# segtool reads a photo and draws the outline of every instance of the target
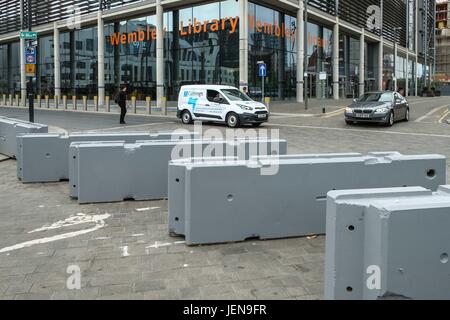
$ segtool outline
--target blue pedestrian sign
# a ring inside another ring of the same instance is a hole
[[[261,63],[260,65],[259,63],[259,76],[262,77],[266,77],[266,65],[265,63]]]
[[[28,64],[36,64],[36,48],[33,46],[27,46],[25,49],[25,63]]]

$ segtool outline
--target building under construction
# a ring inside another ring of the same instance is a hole
[[[443,94],[450,94],[450,0],[437,0],[436,3],[436,58],[435,81],[439,82],[439,86]]]

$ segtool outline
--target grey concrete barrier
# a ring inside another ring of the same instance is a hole
[[[33,123],[17,119],[4,117],[0,116],[0,153],[10,157],[16,157],[18,153],[17,147],[16,136],[20,134],[27,133],[44,133],[48,132],[48,126],[43,124]]]
[[[349,190],[333,191],[328,193],[327,208],[325,279],[325,298],[342,300],[407,299],[450,299],[449,257],[450,251],[450,186],[441,186],[436,193],[421,187]]]
[[[69,156],[70,196],[78,198],[79,203],[109,202],[122,201],[126,199],[147,200],[167,198],[168,192],[168,163],[173,157],[182,158],[188,158],[198,154],[212,156],[235,155],[240,157],[247,158],[259,152],[270,152],[272,144],[278,152],[285,154],[287,150],[287,144],[285,140],[277,140],[261,139],[257,140],[247,139],[237,139],[232,141],[214,140],[198,140],[138,142],[134,144],[118,143],[94,143],[90,144],[74,143],[70,146]]]
[[[168,210],[169,214],[168,221],[168,225],[169,233],[174,236],[179,235],[184,235],[185,231],[185,221],[184,217],[185,207],[185,168],[194,163],[204,163],[219,164],[225,161],[239,161],[239,157],[204,157],[202,158],[191,158],[172,160],[169,162],[168,179],[168,197],[170,201],[168,203]]]
[[[446,157],[439,155],[402,155],[396,152],[370,153],[365,156],[357,154],[315,155],[289,155],[276,157],[255,157],[249,161],[227,161],[212,163],[208,161],[186,164],[173,162],[169,164],[170,184],[183,184],[177,187],[170,186],[169,191],[178,188],[178,195],[184,193],[184,198],[169,196],[169,230],[173,233],[183,229],[187,244],[200,244],[242,241],[248,238],[272,239],[325,233],[326,209],[326,193],[331,190],[356,188],[398,187],[419,185],[434,190],[446,181]],[[172,202],[184,201],[184,210],[171,211],[179,207]],[[263,174],[269,167],[278,168],[275,174]],[[178,175],[172,174],[173,169]]]
[[[170,235],[185,235],[185,223],[186,183],[185,179],[186,175],[186,170],[193,164],[200,164],[220,166],[221,165],[229,165],[231,160],[235,164],[247,165],[247,162],[236,162],[237,158],[235,157],[227,157],[217,158],[195,158],[172,160],[169,164],[168,200],[169,198],[168,207],[169,216],[168,219],[168,227]],[[346,153],[342,154],[303,155],[289,155],[281,154],[280,159],[286,160],[291,159],[323,159],[339,157],[339,158],[360,156],[360,153]],[[272,159],[273,155],[259,155],[250,158],[256,161],[266,159]]]
[[[25,183],[38,182],[54,182],[69,179],[69,147],[71,143],[76,142],[101,141],[122,141],[130,143],[140,140],[165,140],[174,138],[189,139],[201,136],[197,133],[193,133],[177,135],[169,132],[152,133],[140,132],[106,133],[76,133],[67,135],[65,134],[22,134],[17,137],[17,175],[18,179]]]

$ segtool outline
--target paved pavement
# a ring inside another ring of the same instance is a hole
[[[21,184],[16,177],[15,160],[0,161],[0,299],[244,299],[321,299],[323,295],[324,237],[298,238],[188,247],[183,243],[183,239],[170,237],[167,228],[167,201],[133,201],[110,204],[79,205],[68,197],[67,182],[40,184]],[[346,126],[342,118],[342,111],[321,115],[319,111],[311,115],[275,113],[268,124],[258,130],[279,130],[280,137],[288,139],[288,153],[306,153],[396,151],[406,154],[439,153],[450,157],[450,125],[446,123],[446,109],[450,102],[450,98],[411,99],[411,121],[398,123],[390,128],[373,125]],[[172,116],[166,117],[128,116],[128,126],[117,126],[117,115],[58,111],[36,110],[36,120],[69,131],[94,130],[133,131],[161,131],[184,127]],[[67,290],[68,267],[76,265],[81,270],[81,290]],[[27,119],[27,109],[0,108],[0,115]],[[106,225],[89,223],[73,223],[77,221],[86,222],[93,216],[104,221]],[[219,125],[204,125],[203,130],[213,128],[223,132],[225,128]],[[83,234],[82,231],[94,227],[94,231]],[[450,181],[450,167],[446,179]],[[194,126],[183,126],[192,130]]]

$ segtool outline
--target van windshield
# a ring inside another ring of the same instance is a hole
[[[252,101],[252,99],[250,98],[244,93],[236,89],[222,89],[221,91],[225,94],[228,99],[232,101]]]

